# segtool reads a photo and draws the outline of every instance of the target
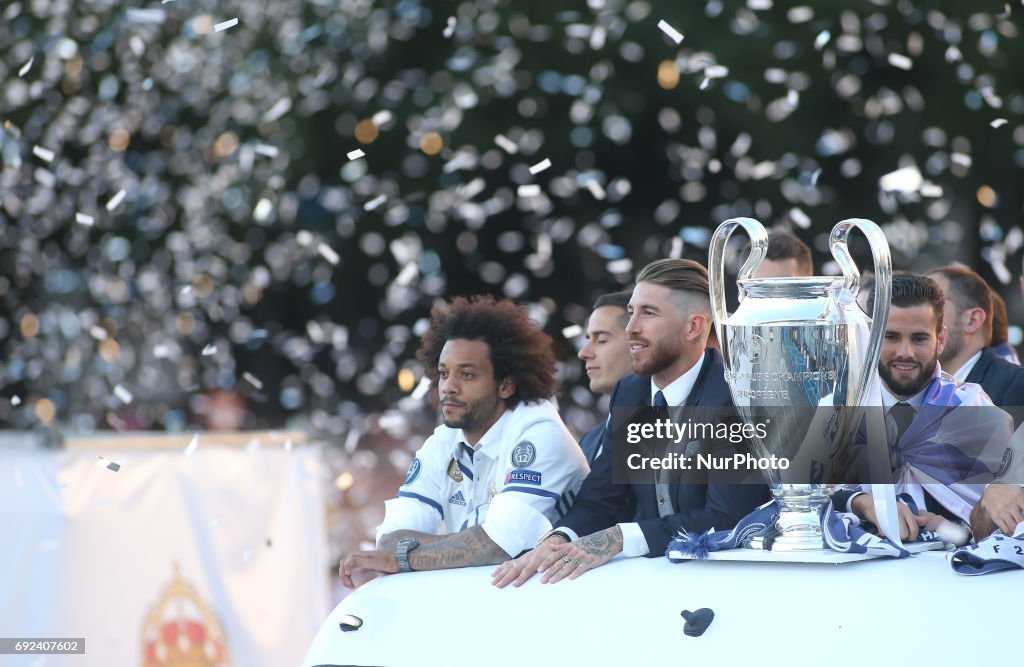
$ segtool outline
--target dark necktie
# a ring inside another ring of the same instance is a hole
[[[662,391],[658,390],[655,394],[653,398],[653,406],[659,408],[667,408],[668,406],[667,400],[666,400]]]
[[[890,413],[897,428],[897,434],[893,446],[897,446],[903,436],[907,431],[912,423],[916,414],[915,408],[906,402],[898,402],[890,409]]]

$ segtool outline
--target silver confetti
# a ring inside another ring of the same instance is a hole
[[[570,340],[579,336],[583,333],[583,329],[579,324],[575,324],[566,327],[562,329],[562,336],[566,339]]]
[[[446,38],[450,38],[454,34],[456,26],[456,18],[453,16],[449,16],[447,20],[446,26],[443,32],[443,36]]]
[[[667,22],[664,20],[660,20],[657,27],[676,44],[679,44],[684,38],[683,34],[679,32]]]
[[[249,383],[258,390],[262,390],[264,384],[260,380],[248,372],[243,372],[243,379]]]
[[[219,23],[214,26],[214,32],[220,32],[226,30],[235,26],[239,24],[239,18],[233,18],[226,21]]]
[[[338,265],[340,258],[336,251],[325,243],[321,242],[318,246],[318,253],[332,265]]]
[[[997,118],[990,122],[990,126],[993,128],[998,128],[1004,125],[1008,122],[1006,118]]]
[[[190,442],[187,446],[184,451],[184,455],[187,457],[191,457],[195,452],[198,447],[199,443],[199,433],[196,433]]]
[[[93,216],[80,212],[76,212],[75,219],[77,223],[87,226],[93,226],[95,221]]]
[[[134,23],[143,24],[160,25],[164,23],[166,19],[166,14],[163,9],[129,8],[126,11],[126,17],[129,22]]]
[[[913,61],[908,57],[902,54],[890,53],[888,56],[888,63],[894,67],[907,71],[913,68]]]
[[[606,193],[602,185],[595,179],[590,179],[586,181],[586,187],[593,197],[598,200],[604,200],[606,197]]]
[[[347,157],[350,161],[358,159],[364,157],[365,155],[364,151],[360,149],[356,149],[347,153]]]
[[[125,404],[131,404],[133,400],[133,396],[131,392],[120,384],[117,384],[113,389],[115,396]]]
[[[820,50],[830,41],[831,37],[831,33],[827,30],[823,30],[816,36],[814,44],[814,50]]]
[[[13,395],[10,400],[10,404],[13,406],[17,406],[21,404],[22,400],[21,400],[20,396],[17,395]]]
[[[513,142],[502,134],[497,134],[494,139],[495,143],[506,152],[510,154],[514,154],[518,153],[518,146]]]
[[[202,356],[211,356],[217,353],[217,346],[212,344],[204,347],[201,353]]]
[[[279,153],[279,149],[275,146],[270,145],[261,143],[257,143],[255,147],[255,153],[271,158],[276,157]]]
[[[53,151],[37,145],[34,145],[32,151],[35,156],[48,163],[52,162],[56,154]]]
[[[387,196],[382,194],[367,203],[363,207],[365,211],[372,211],[374,210],[386,202]]]
[[[120,189],[107,203],[105,207],[106,207],[107,211],[112,211],[122,202],[126,195],[126,191],[124,189]]]
[[[546,158],[540,162],[535,164],[529,168],[529,173],[535,175],[551,167],[552,165],[550,159]]]
[[[32,56],[19,70],[18,75],[19,79],[29,72],[33,64],[34,60],[34,56]]]
[[[541,189],[539,185],[533,184],[527,184],[521,185],[517,188],[517,196],[524,198],[538,197],[541,193]]]

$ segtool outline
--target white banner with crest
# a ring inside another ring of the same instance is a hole
[[[7,446],[0,450],[0,619],[0,636],[27,638],[85,638],[86,655],[4,656],[6,666],[115,665],[126,667],[278,667],[298,664],[327,612],[329,580],[320,455],[314,446],[295,446],[282,436],[245,436],[247,445],[229,446],[236,435],[203,434],[195,442],[191,435],[150,437],[149,448],[131,437],[65,450],[42,450]]]

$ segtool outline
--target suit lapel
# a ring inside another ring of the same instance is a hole
[[[712,351],[706,348],[704,357],[702,361],[702,366],[684,405],[691,407],[698,405],[705,386],[705,380],[712,364]]]
[[[982,352],[977,362],[968,375],[965,381],[980,384],[985,376],[992,361],[992,353],[990,349],[986,348]]]

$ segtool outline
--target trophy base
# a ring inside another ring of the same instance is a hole
[[[750,542],[750,548],[770,550],[778,552],[819,551],[825,549],[818,510],[805,509],[797,511],[782,511],[771,536],[753,538]]]

